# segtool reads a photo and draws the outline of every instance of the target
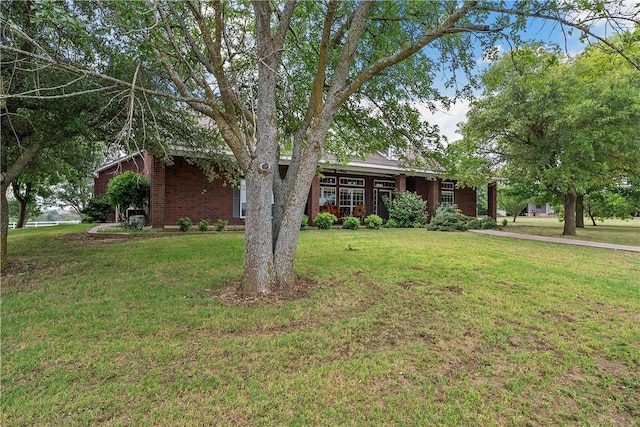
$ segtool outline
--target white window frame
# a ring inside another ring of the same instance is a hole
[[[441,185],[441,189],[444,190],[454,191],[455,189],[455,183],[451,182],[442,182]]]
[[[324,206],[328,204],[338,205],[337,204],[337,195],[336,188],[334,187],[320,187],[319,202],[319,206]],[[329,193],[333,193],[333,203],[329,203],[325,201],[326,197],[325,196],[326,193],[331,194]]]
[[[246,218],[246,214],[247,204],[246,199],[247,195],[246,186],[246,180],[241,178],[240,182],[240,186],[239,190],[240,194],[239,201],[239,217],[243,219]],[[274,197],[273,192],[271,195],[272,201],[272,211],[273,213]]]
[[[446,203],[451,205],[455,204],[455,193],[454,191],[450,191],[444,190],[446,191],[441,191],[440,199],[440,203],[442,204]],[[445,196],[448,199],[450,198],[450,200],[445,200]]]
[[[389,180],[374,180],[374,187],[376,188],[391,189],[395,189],[395,181]]]
[[[320,177],[319,179],[319,183],[322,185],[327,186],[335,186],[336,184],[336,177],[332,176],[328,176],[324,177]]]
[[[239,208],[239,212],[240,218],[246,218],[246,180],[241,178],[240,183],[240,187]]]
[[[363,178],[359,178],[341,177],[339,180],[340,186],[360,187],[364,187],[365,185],[365,181]]]
[[[340,213],[346,212],[347,215],[351,215],[355,206],[365,203],[365,189],[361,188],[340,188],[338,195],[338,200]],[[343,203],[343,199],[342,194],[346,194],[349,193],[349,204]],[[358,203],[354,202],[354,194],[361,194],[361,202],[359,199]]]

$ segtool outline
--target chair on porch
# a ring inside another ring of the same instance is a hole
[[[358,217],[362,223],[366,213],[366,208],[364,204],[359,204],[354,207],[353,214],[354,217]]]
[[[321,207],[321,211],[322,213],[327,212],[334,215],[338,218],[340,218],[340,214],[339,209],[337,205],[329,204]]]

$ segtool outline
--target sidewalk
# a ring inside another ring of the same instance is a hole
[[[545,242],[565,244],[598,248],[635,252],[640,253],[640,247],[636,246],[613,244],[571,239],[567,238],[558,238],[534,235],[530,235],[494,230],[469,230],[476,233],[497,236],[539,241]]]
[[[93,234],[97,234],[99,229],[109,228],[118,226],[121,224],[115,223],[101,223],[87,231],[89,232],[87,233]]]

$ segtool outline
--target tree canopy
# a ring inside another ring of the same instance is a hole
[[[449,149],[453,159],[457,160],[457,172],[467,181],[477,180],[479,176],[498,174],[546,189],[563,200],[565,212],[564,234],[575,234],[575,203],[577,197],[588,193],[590,189],[618,183],[640,170],[640,151],[638,147],[638,135],[640,131],[640,73],[623,60],[604,55],[600,46],[589,48],[575,59],[567,60],[558,49],[543,45],[531,45],[507,53],[492,65],[482,77],[484,92],[482,97],[472,103],[467,122],[462,127],[463,140]],[[640,39],[640,31],[624,36],[636,44]]]

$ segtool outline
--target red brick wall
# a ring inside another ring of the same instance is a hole
[[[233,217],[233,187],[229,184],[224,185],[222,180],[208,181],[200,169],[177,156],[173,165],[165,166],[145,155],[125,162],[101,172],[94,182],[94,191],[96,195],[106,194],[107,181],[116,174],[129,170],[141,172],[150,177],[151,181],[150,220],[153,227],[161,227],[167,225],[176,225],[179,218],[188,215],[195,224],[203,218],[214,222],[219,219],[229,220],[231,224],[244,225],[244,219]],[[406,182],[403,176],[396,179],[396,184],[417,193],[427,200],[430,213],[439,201],[440,180],[429,180],[419,177],[407,177]],[[458,206],[466,215],[476,216],[476,193],[474,188],[456,189]],[[373,213],[373,182],[376,177],[346,174],[327,174],[327,176],[336,176],[336,181],[342,176],[365,178],[365,201],[367,214]],[[319,194],[317,178],[315,178],[310,194],[312,201],[308,202],[307,211],[319,210],[318,202]],[[280,172],[283,177],[286,167],[280,167]],[[318,212],[309,212],[312,220]]]
[[[164,213],[166,204],[165,177],[165,166],[161,161],[154,160],[151,169],[150,177],[151,185],[150,193],[149,219],[150,225],[154,228],[164,228]]]
[[[220,219],[228,220],[232,224],[244,224],[244,220],[239,218],[233,218],[233,188],[230,184],[224,185],[222,180],[209,181],[198,167],[190,164],[181,157],[176,157],[174,165],[165,166],[165,202],[164,225],[176,225],[179,218],[187,216],[195,223],[202,219],[213,221]]]
[[[149,172],[150,162],[152,159],[145,154],[144,157],[140,155],[137,155],[130,159],[124,161],[105,170],[100,172],[98,176],[94,178],[94,196],[98,196],[105,195],[107,190],[107,184],[114,176],[127,171],[132,171],[145,174],[149,178]]]
[[[476,209],[477,205],[476,198],[476,193],[475,188],[466,187],[464,188],[456,188],[457,198],[457,203],[458,207],[464,215],[472,216],[476,217]]]

